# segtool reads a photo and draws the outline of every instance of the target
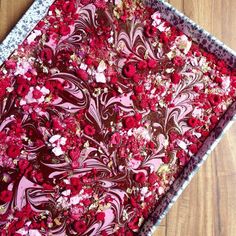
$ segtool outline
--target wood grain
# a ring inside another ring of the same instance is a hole
[[[170,211],[166,218],[166,227],[165,236],[183,236],[187,235],[194,236],[236,236],[236,203],[234,200],[236,196],[236,189],[234,188],[236,180],[236,148],[234,144],[236,140],[236,124],[234,124],[217,147],[204,165]],[[236,24],[236,1],[230,0],[170,0],[169,2],[207,30],[235,50],[236,50],[236,39],[234,31]],[[156,236],[160,235],[157,232]]]
[[[236,187],[236,127],[235,123],[232,128],[228,132],[190,184],[172,208],[153,236],[236,236]],[[231,47],[236,50],[236,36],[235,32],[236,26],[236,0],[169,0],[168,2],[184,13],[211,33]],[[30,0],[0,0],[0,41],[6,36],[9,31],[15,24],[23,13],[30,5],[34,1]]]
[[[21,17],[23,13],[27,10],[30,5],[32,4],[33,0],[0,0],[0,42],[2,41],[9,32],[11,29],[17,22]]]

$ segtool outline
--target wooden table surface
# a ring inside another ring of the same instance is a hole
[[[162,222],[161,225],[153,236],[236,236],[236,153],[236,124],[234,124],[198,173]],[[168,0],[171,4],[184,13],[208,31],[224,42],[236,51],[236,0]],[[0,42],[6,35],[33,1],[31,0],[0,0]]]

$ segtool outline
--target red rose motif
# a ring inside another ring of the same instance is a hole
[[[57,130],[63,130],[63,127],[60,121],[57,117],[53,117],[52,120],[52,124],[54,129]]]
[[[208,96],[209,102],[210,102],[212,106],[216,106],[220,104],[222,101],[222,97],[220,95],[216,94],[211,94]]]
[[[36,180],[40,183],[42,183],[44,179],[43,178],[43,174],[41,172],[33,171],[32,174],[33,178],[34,176]]]
[[[149,59],[147,63],[148,63],[148,67],[151,69],[155,69],[157,66],[157,61],[153,59]]]
[[[157,31],[156,27],[155,27],[151,25],[147,25],[144,29],[144,32],[147,37],[152,38],[156,36],[157,35]]]
[[[74,14],[76,11],[75,3],[72,1],[73,2],[69,1],[67,1],[63,4],[62,8],[65,13]]]
[[[112,76],[110,80],[111,83],[113,84],[117,84],[118,78],[116,76]]]
[[[7,155],[12,158],[15,158],[19,156],[21,152],[21,148],[19,146],[12,144],[8,147],[7,151]]]
[[[179,83],[181,79],[181,75],[177,73],[173,73],[171,76],[171,80],[173,84],[178,84]]]
[[[70,32],[70,27],[67,25],[62,25],[60,28],[60,34],[63,36],[65,36],[69,34]]]
[[[89,65],[90,66],[94,64],[95,60],[92,58],[88,56],[85,58],[85,64]]]
[[[188,125],[193,128],[194,128],[199,125],[199,120],[197,118],[193,117],[192,117],[188,119]]]
[[[223,81],[224,80],[220,77],[215,77],[214,81],[217,83],[221,84]]]
[[[217,60],[217,66],[221,68],[226,66],[226,64],[223,60],[219,60],[218,62]]]
[[[132,78],[136,73],[136,68],[134,64],[130,63],[126,65],[123,67],[123,72],[124,76],[128,78]]]
[[[148,99],[144,98],[142,98],[141,102],[140,100],[140,105],[143,109],[147,109],[149,105],[149,103]]]
[[[130,129],[136,127],[137,123],[136,125],[136,121],[134,117],[129,117],[125,118],[125,119],[124,123],[126,128]]]
[[[40,29],[44,27],[45,26],[45,22],[42,20],[41,20],[36,27],[36,28]]]
[[[189,151],[193,153],[194,154],[196,154],[198,150],[198,148],[196,144],[193,144],[189,146]]]
[[[76,221],[74,224],[74,228],[77,233],[82,233],[86,231],[87,227],[86,223],[84,222],[86,221],[81,220],[80,221]]]
[[[133,207],[138,207],[138,204],[135,198],[131,196],[130,198],[130,202]]]
[[[85,134],[89,136],[93,136],[96,132],[95,128],[94,127],[90,125],[86,125],[84,129]]]
[[[26,83],[24,84],[19,84],[17,88],[17,94],[22,97],[25,97],[28,93],[30,89],[29,87]]]
[[[141,184],[145,183],[146,181],[146,177],[144,173],[142,172],[140,172],[136,174],[135,177],[135,181]]]
[[[143,93],[144,91],[144,86],[142,85],[137,85],[137,87],[136,85],[134,89],[137,94]]]
[[[172,99],[172,93],[170,93],[165,96],[165,101],[168,103],[170,103]]]
[[[104,212],[100,212],[96,214],[96,219],[99,221],[103,221],[105,217],[105,213]]]
[[[135,118],[138,122],[142,120],[142,114],[138,113],[136,113],[135,116]]]
[[[136,74],[132,77],[132,78],[135,83],[138,83],[142,78],[140,75]]]
[[[218,117],[214,115],[212,116],[211,116],[210,120],[212,124],[216,124],[218,121]]]

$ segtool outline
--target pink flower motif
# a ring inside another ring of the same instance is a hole
[[[103,0],[95,0],[94,4],[95,4],[96,7],[104,9],[106,6],[106,2]]]
[[[118,133],[114,133],[111,138],[111,144],[115,145],[119,145],[121,142],[121,135],[117,132]]]
[[[139,160],[132,158],[128,163],[128,167],[134,169],[140,168],[139,167],[141,163],[141,160]]]
[[[82,216],[84,211],[84,207],[77,205],[75,207],[74,205],[72,209],[71,207],[70,214],[71,212],[71,216],[74,220],[79,221],[81,217]]]
[[[6,68],[9,69],[15,69],[17,64],[15,60],[11,59],[10,59],[6,61],[5,64]]]
[[[185,166],[187,163],[189,159],[189,158],[185,152],[184,150],[179,150],[176,155],[179,160],[180,164],[180,165]]]

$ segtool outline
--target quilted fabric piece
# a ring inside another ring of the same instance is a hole
[[[211,132],[235,100],[236,90],[236,71],[228,66],[224,61],[201,48],[182,32],[165,20],[159,12],[145,5],[143,1],[65,0],[53,2],[47,14],[12,55],[5,61],[0,70],[0,235],[136,235],[157,206],[159,201],[168,191],[189,162],[198,152]]]

